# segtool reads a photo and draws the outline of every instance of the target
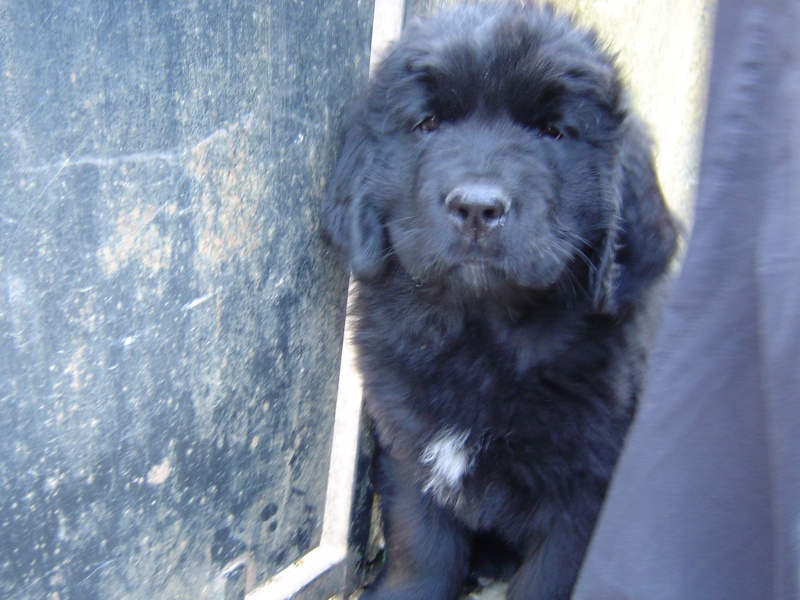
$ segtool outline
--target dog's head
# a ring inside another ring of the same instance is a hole
[[[573,27],[568,19],[532,6],[473,5],[451,10],[414,22],[387,56],[350,112],[343,150],[330,184],[324,224],[330,241],[342,249],[356,278],[369,281],[382,277],[390,264],[397,265],[415,281],[454,290],[463,300],[512,289],[566,292],[585,297],[597,311],[610,313],[636,298],[640,290],[665,271],[676,246],[676,230],[657,183],[648,138],[628,111],[613,60],[597,46],[592,33]]]

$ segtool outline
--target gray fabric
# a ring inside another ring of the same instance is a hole
[[[577,600],[635,599],[640,600],[755,600],[799,598],[798,581],[800,530],[800,203],[797,192],[800,181],[800,27],[797,2],[721,0],[718,11],[706,133],[694,229],[682,273],[673,290],[653,355],[647,388],[618,467],[573,597]]]

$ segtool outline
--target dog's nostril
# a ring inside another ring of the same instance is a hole
[[[499,220],[502,216],[503,212],[501,207],[497,207],[484,210],[482,217],[485,223],[492,223]]]
[[[501,223],[510,206],[510,202],[501,189],[497,186],[485,184],[472,184],[457,187],[448,194],[445,200],[445,205],[448,213],[461,231],[465,233],[480,235],[485,235]]]

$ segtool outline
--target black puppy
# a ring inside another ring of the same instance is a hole
[[[324,220],[329,240],[341,250],[358,282],[355,335],[368,412],[374,420],[382,450],[380,481],[387,540],[387,565],[367,599],[432,600],[456,598],[468,573],[473,542],[494,535],[519,559],[508,589],[509,600],[569,598],[639,393],[657,288],[676,249],[676,227],[659,190],[647,136],[628,110],[614,64],[590,32],[575,28],[567,18],[533,6],[491,4],[457,7],[413,23],[389,53],[350,112],[343,151],[330,184]]]

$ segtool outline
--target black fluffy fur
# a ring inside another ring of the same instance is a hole
[[[473,542],[495,535],[517,560],[508,590],[508,600],[569,598],[638,395],[658,289],[676,248],[676,228],[658,187],[648,138],[628,108],[612,58],[597,45],[594,35],[547,9],[531,6],[488,4],[456,7],[413,22],[384,60],[349,113],[343,149],[330,185],[324,217],[325,230],[358,281],[355,340],[364,379],[366,407],[375,423],[382,452],[379,483],[386,527],[387,563],[375,586],[363,597],[372,600],[456,599],[469,572]],[[426,449],[446,435],[463,435],[464,470],[453,489],[431,487],[431,461],[424,461]]]

